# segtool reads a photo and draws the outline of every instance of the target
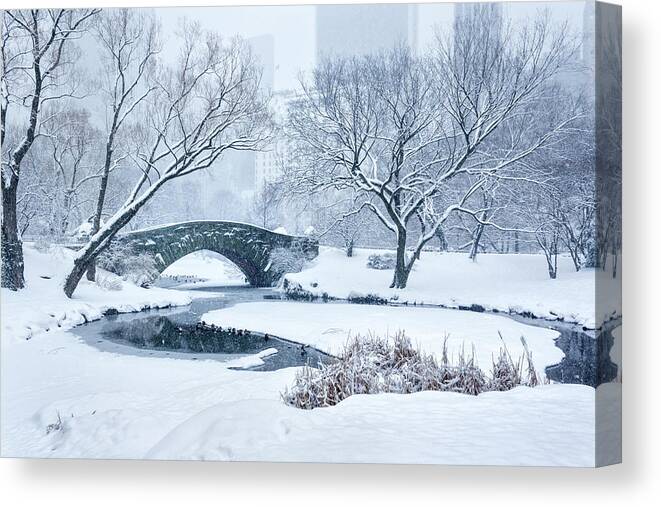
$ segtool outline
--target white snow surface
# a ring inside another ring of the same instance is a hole
[[[69,332],[53,331],[20,343],[14,341],[2,352],[2,456],[297,461],[592,466],[594,462],[594,389],[585,386],[552,385],[531,389],[522,387],[506,393],[486,393],[476,397],[451,393],[429,392],[407,395],[352,396],[335,407],[305,411],[283,405],[278,395],[293,379],[296,368],[267,372],[234,371],[227,368],[238,364],[104,353],[84,344]],[[47,426],[58,422],[59,414],[61,426],[47,434]]]
[[[228,327],[245,328],[288,338],[337,355],[351,335],[391,337],[400,330],[409,336],[414,344],[440,358],[444,339],[446,335],[450,355],[456,358],[462,347],[469,356],[473,348],[478,365],[488,371],[492,364],[492,357],[497,357],[504,343],[512,356],[516,358],[524,352],[520,338],[524,336],[533,356],[533,361],[538,372],[543,375],[545,366],[558,363],[563,357],[562,351],[554,345],[554,339],[560,334],[554,330],[522,324],[506,317],[490,314],[432,308],[394,307],[335,303],[263,302],[241,304],[206,313],[201,317],[205,322]]]
[[[340,248],[320,247],[320,254],[304,271],[286,275],[287,280],[300,285],[303,289],[319,295],[325,292],[330,296],[346,298],[352,293],[374,294],[401,302],[433,304],[455,307],[463,305],[479,304],[488,310],[495,309],[505,312],[532,312],[535,316],[553,320],[560,318],[591,328],[595,327],[595,270],[586,268],[576,273],[570,258],[560,256],[558,279],[549,279],[544,256],[531,254],[479,254],[475,263],[464,253],[423,252],[420,260],[416,262],[405,289],[389,289],[393,270],[374,270],[366,267],[368,256],[373,253],[383,253],[383,250],[354,249],[354,257],[348,258]],[[618,312],[618,299],[609,298],[601,305],[608,317]]]
[[[246,285],[246,279],[244,274],[232,263],[221,255],[209,251],[203,250],[188,254],[169,266],[163,271],[162,276],[194,277],[204,281],[200,281],[190,284],[191,287],[214,286]]]
[[[103,352],[85,343],[66,329],[83,321],[100,317],[107,307],[122,311],[189,302],[190,294],[162,289],[141,289],[125,283],[120,291],[105,291],[94,284],[83,281],[73,300],[66,299],[60,286],[73,252],[39,253],[28,245],[25,249],[27,288],[15,293],[2,288],[2,318],[0,400],[1,456],[112,458],[153,458],[306,461],[593,466],[595,451],[594,409],[595,390],[586,386],[554,385],[473,396],[434,392],[405,395],[353,396],[334,407],[304,411],[283,405],[279,393],[295,379],[296,367],[270,372],[236,371],[229,367],[257,364],[273,350],[225,363],[211,360],[181,359]],[[502,326],[483,320],[494,316],[481,315],[463,335],[474,336]],[[429,346],[437,346],[438,335],[429,328]],[[551,336],[540,335],[539,343],[551,341]]]
[[[408,395],[385,394],[352,396],[335,407],[302,411],[285,406],[277,401],[255,400],[222,403],[203,411],[173,430],[147,453],[148,458],[173,459],[259,460],[361,463],[438,463],[456,465],[522,465],[593,466],[594,462],[594,389],[583,386],[553,386],[534,388],[518,388],[505,393],[486,393],[473,397],[454,393],[424,392]]]
[[[61,328],[67,329],[82,323],[100,318],[106,310],[113,308],[121,312],[130,312],[150,308],[156,308],[189,304],[192,297],[184,292],[153,288],[144,289],[128,282],[121,282],[122,290],[104,290],[98,284],[82,279],[71,300],[65,296],[62,289],[64,280],[72,265],[75,252],[66,248],[52,247],[49,252],[39,252],[29,244],[24,244],[24,251],[26,287],[18,292],[2,289],[1,310],[3,343],[8,340],[23,340],[45,330]],[[115,276],[99,270],[103,276]]]

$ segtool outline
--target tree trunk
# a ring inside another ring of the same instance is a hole
[[[571,256],[575,269],[576,273],[580,271],[582,266],[580,253],[578,249],[574,249],[571,247],[569,247],[570,256]]]
[[[138,211],[147,200],[145,198],[143,201],[129,208],[125,208],[122,214],[117,217],[117,219],[108,226],[103,228],[95,235],[90,240],[78,253],[74,261],[74,267],[65,280],[64,291],[67,297],[71,297],[85,273],[95,261],[99,254],[103,252],[115,235],[135,216]]]
[[[478,252],[479,246],[483,232],[485,227],[482,223],[478,223],[474,236],[474,238],[469,257],[473,261],[475,261]],[[485,221],[486,217],[484,213],[481,219]]]
[[[439,241],[439,247],[441,252],[447,251],[448,247],[447,239],[446,238],[443,230],[440,226],[437,230],[436,235]]]
[[[517,254],[521,253],[520,252],[520,246],[519,233],[520,232],[516,231],[514,233],[514,252]]]
[[[129,205],[121,209],[100,229],[98,233],[92,236],[89,241],[78,253],[74,261],[74,267],[65,280],[64,291],[67,297],[71,297],[85,273],[100,254],[105,250],[112,239],[122,228],[126,226],[139,211],[154,195],[159,189],[162,186],[172,178],[164,177],[157,181],[140,197],[136,199]]]
[[[100,185],[96,208],[93,220],[91,235],[95,234],[99,231],[105,202],[111,164],[112,154],[112,145],[114,137],[111,133],[106,145],[106,152],[104,164],[104,171],[100,181]],[[90,281],[94,281],[96,277],[96,269],[95,260],[93,259],[90,263],[87,270],[87,279]]]
[[[407,266],[406,257],[406,230],[400,229],[397,234],[397,245],[396,264],[392,282],[389,288],[398,288],[402,289],[406,287],[410,270]]]
[[[22,244],[18,231],[17,208],[17,198],[18,178],[12,177],[9,185],[2,184],[2,202],[1,251],[1,286],[13,290],[17,290],[25,287],[24,272],[24,262]]]
[[[354,242],[352,238],[351,240],[349,240],[345,243],[346,249],[346,256],[349,257],[353,257]]]
[[[64,284],[64,293],[70,298],[88,269],[91,267],[98,256],[106,247],[110,241],[130,220],[138,210],[128,210],[127,213],[114,223],[113,226],[92,237],[87,245],[80,250],[74,261],[74,267],[67,277]]]
[[[90,265],[92,261],[88,256],[87,261],[83,259],[75,261],[73,269],[67,277],[65,281],[64,287],[64,291],[67,297],[71,298],[80,281]]]
[[[550,279],[557,279],[557,258],[558,256],[557,247],[553,247],[551,251],[547,256],[547,263],[549,275]]]

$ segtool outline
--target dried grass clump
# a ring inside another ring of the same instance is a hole
[[[451,364],[448,358],[447,339],[445,339],[440,365],[434,357],[413,346],[409,338],[400,332],[391,340],[371,336],[365,337],[357,336],[346,344],[338,362],[322,365],[320,369],[305,367],[297,373],[293,386],[281,394],[285,404],[304,409],[333,406],[350,396],[356,394],[396,393],[405,394],[423,391],[445,391],[474,395],[488,391],[505,391],[521,385],[534,387],[540,382],[531,360],[531,355],[523,338],[524,354],[515,362],[505,347],[501,349],[499,357],[494,359],[491,373],[487,376],[475,363],[473,350],[469,356],[461,349],[455,364]]]

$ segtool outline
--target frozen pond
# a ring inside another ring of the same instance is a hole
[[[247,367],[252,370],[265,371],[305,365],[316,367],[326,361],[332,361],[333,357],[314,348],[289,340],[287,336],[277,336],[241,329],[215,327],[200,324],[201,316],[208,312],[242,303],[263,302],[278,304],[281,298],[280,293],[271,289],[256,289],[244,286],[198,287],[196,291],[209,292],[209,297],[197,298],[190,306],[159,310],[150,310],[132,314],[109,315],[100,320],[74,328],[74,332],[89,344],[101,350],[123,353],[161,357],[174,357],[228,361],[268,351],[275,352],[262,357],[263,364]],[[619,367],[612,361],[610,352],[613,346],[612,330],[622,323],[613,322],[599,331],[584,330],[575,325],[500,314],[531,326],[550,328],[561,333],[554,343],[565,355],[559,363],[547,367],[545,373],[554,382],[583,384],[593,386],[616,379]],[[264,328],[262,317],[256,314],[254,328]],[[335,303],[318,302],[319,306],[329,304],[329,312]],[[415,307],[406,311],[416,312]]]
[[[252,370],[270,371],[282,368],[307,365],[317,367],[321,362],[333,360],[331,356],[310,347],[303,347],[297,343],[275,336],[230,328],[223,329],[199,324],[200,316],[209,311],[227,307],[238,303],[279,298],[277,293],[269,289],[255,289],[244,287],[216,287],[196,289],[211,292],[210,297],[197,299],[189,306],[127,314],[108,315],[102,319],[74,328],[73,333],[85,340],[89,344],[104,351],[161,357],[177,357],[189,359],[211,359],[221,361],[229,361],[275,349],[278,353],[271,353],[261,358],[264,364],[248,368]]]

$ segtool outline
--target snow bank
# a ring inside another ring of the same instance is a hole
[[[152,357],[102,352],[84,343],[70,332],[58,330],[40,334],[27,341],[7,343],[2,353],[1,384],[2,410],[0,420],[2,456],[9,457],[128,458],[142,458],[152,446],[193,415],[217,403],[260,398],[278,400],[280,390],[292,380],[295,369],[270,372],[235,371],[229,368],[261,364],[261,358],[274,350],[265,350],[259,354],[224,363],[216,361]],[[47,433],[47,428],[61,420],[61,426]]]
[[[485,393],[475,397],[453,393],[425,392],[407,395],[386,394],[353,396],[333,407],[308,411],[291,408],[272,400],[255,400],[220,403],[187,420],[167,435],[147,453],[147,457],[162,459],[252,460],[363,463],[434,463],[458,465],[503,465],[594,466],[594,389],[584,386],[553,385],[536,388],[519,388],[503,393]]]
[[[506,312],[532,312],[535,316],[553,320],[559,318],[591,327],[595,326],[595,271],[589,268],[576,273],[569,257],[559,257],[559,274],[556,280],[549,279],[543,255],[515,254],[480,254],[474,263],[465,254],[453,253],[423,252],[420,260],[415,265],[406,289],[389,289],[393,271],[372,270],[366,267],[368,256],[384,250],[355,249],[353,257],[349,258],[339,249],[321,247],[319,255],[305,271],[285,275],[288,281],[300,285],[303,289],[318,295],[325,293],[333,297],[347,298],[351,292],[376,294],[387,299],[396,299],[400,302],[436,304],[453,307],[477,304],[488,310],[493,309]],[[618,310],[618,301],[611,297],[601,305],[608,317]]]
[[[413,344],[430,353],[441,356],[444,337],[448,336],[448,348],[451,354],[457,354],[463,346],[469,355],[473,344],[478,365],[488,371],[504,342],[514,358],[524,351],[519,337],[524,336],[531,349],[535,366],[541,375],[547,365],[559,363],[563,356],[562,351],[554,345],[554,339],[560,334],[553,330],[522,324],[504,316],[435,308],[392,307],[334,303],[255,302],[242,304],[206,313],[200,318],[208,323],[270,333],[310,345],[333,354],[339,353],[349,336],[374,334],[381,337],[392,336],[401,329],[411,339]]]
[[[100,318],[106,310],[113,309],[122,312],[138,311],[147,308],[154,308],[189,304],[192,297],[183,292],[171,291],[160,289],[144,289],[127,282],[121,282],[121,290],[104,290],[96,284],[83,279],[71,300],[62,291],[63,282],[72,264],[75,252],[62,248],[53,247],[50,252],[43,253],[26,244],[24,248],[26,287],[19,291],[1,290],[2,344],[9,340],[24,340],[44,331],[60,328],[69,328],[82,323]]]

